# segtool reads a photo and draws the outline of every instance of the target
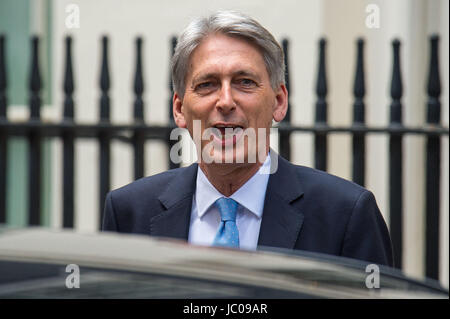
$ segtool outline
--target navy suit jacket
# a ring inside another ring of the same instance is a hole
[[[353,258],[383,265],[393,266],[392,246],[388,230],[372,193],[356,184],[318,170],[302,166],[293,165],[272,151],[270,155],[278,156],[278,170],[270,175],[267,187],[258,245],[310,251]],[[188,240],[193,195],[196,188],[197,163],[190,166],[176,169],[152,176],[143,178],[109,193],[106,198],[103,225],[103,230],[182,239]]]

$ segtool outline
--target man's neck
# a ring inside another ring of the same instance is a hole
[[[247,182],[259,169],[263,163],[256,161],[256,163],[234,164],[206,164],[203,162],[199,163],[199,167],[213,186],[222,194],[227,197],[231,196],[235,192]]]

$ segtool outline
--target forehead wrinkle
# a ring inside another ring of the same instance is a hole
[[[260,51],[251,44],[239,39],[231,38],[251,48],[245,47],[235,47],[223,49],[222,39],[230,39],[230,37],[225,35],[220,35],[212,37],[208,37],[202,41],[196,49],[192,53],[190,57],[189,69],[186,75],[186,80],[190,79],[187,85],[190,86],[195,82],[209,78],[218,78],[224,75],[230,75],[235,76],[239,71],[242,74],[255,75],[260,82],[265,77],[259,72],[268,72],[264,59]],[[250,66],[256,67],[255,61],[258,59],[264,70],[254,69]],[[236,56],[239,58],[231,61],[229,59]],[[199,70],[195,69],[202,68]]]

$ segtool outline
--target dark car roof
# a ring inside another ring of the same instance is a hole
[[[3,293],[19,286],[29,279],[21,277],[19,264],[48,265],[56,265],[60,268],[69,264],[76,264],[82,269],[89,269],[90,272],[82,272],[85,284],[88,278],[101,278],[105,281],[116,281],[131,274],[140,278],[128,281],[148,282],[154,284],[161,278],[172,279],[174,287],[184,281],[203,283],[209,287],[221,286],[230,288],[237,287],[252,287],[252,293],[260,288],[272,297],[285,296],[295,298],[308,297],[331,298],[448,298],[448,292],[436,283],[426,283],[408,278],[399,272],[381,267],[380,289],[369,289],[364,285],[368,274],[365,272],[364,263],[324,255],[303,253],[287,254],[284,250],[251,252],[247,251],[189,245],[182,241],[153,238],[147,236],[129,235],[113,233],[82,233],[69,230],[54,231],[41,228],[0,230],[0,262],[4,270],[0,279],[0,299]],[[188,289],[182,296],[180,290],[174,297],[179,298],[192,297]],[[134,284],[122,291],[131,290],[125,297],[133,297]],[[45,296],[58,297],[59,295],[50,291],[47,286]],[[221,298],[220,293],[210,289],[210,296]],[[259,295],[245,296],[245,290],[240,290],[242,294],[237,297],[252,298]],[[39,278],[33,278],[35,290]],[[58,293],[64,293],[63,285],[59,285],[60,289]],[[151,298],[153,293],[147,292],[147,297]],[[206,291],[202,296],[209,296]],[[90,296],[96,296],[91,292]]]

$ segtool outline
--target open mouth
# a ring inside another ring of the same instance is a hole
[[[213,126],[211,126],[217,130],[213,130],[214,139],[215,141],[223,146],[234,145],[239,139],[242,135],[243,131],[243,127],[239,125],[234,124],[230,124],[226,123],[228,124],[217,124]]]
[[[243,127],[238,125],[230,124],[217,124],[219,125],[214,125],[213,127],[219,130],[222,136],[229,135],[230,135],[239,131],[243,129]]]

